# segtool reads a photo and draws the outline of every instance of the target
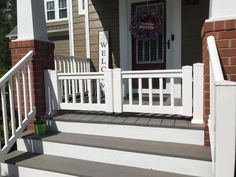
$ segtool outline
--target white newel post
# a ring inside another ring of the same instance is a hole
[[[182,99],[183,115],[186,116],[192,116],[192,67],[190,66],[184,66],[183,68],[182,66],[183,74],[183,78],[182,83],[183,81],[182,90]]]
[[[49,116],[54,110],[59,110],[60,108],[61,97],[59,93],[60,90],[58,89],[60,88],[58,84],[57,73],[56,71],[52,70],[45,70],[44,72],[45,88],[46,112]]]
[[[105,79],[104,79],[106,84],[105,85],[105,100],[106,108],[105,108],[106,110],[104,111],[109,112],[113,112],[113,94],[114,96],[113,91],[113,73],[111,69],[107,69],[104,73],[105,73]]]
[[[224,81],[216,83],[216,105],[215,109],[216,113],[215,114],[216,127],[215,134],[216,132],[215,139],[216,144],[215,151],[215,177],[234,177],[235,169],[235,147],[236,139],[235,141],[236,135],[236,108],[236,83],[228,81]]]
[[[193,65],[193,116],[192,123],[199,124],[203,124],[203,99],[204,75],[204,64],[200,63],[197,63]]]
[[[113,85],[114,101],[114,112],[118,113],[122,113],[123,111],[122,107],[123,108],[122,104],[123,100],[123,90],[121,74],[121,69],[119,68],[115,68],[117,69],[113,69]]]

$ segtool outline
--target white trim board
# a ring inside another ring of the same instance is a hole
[[[166,41],[171,38],[171,34],[175,34],[175,40],[171,42],[171,48],[170,50],[166,49],[166,68],[168,69],[172,69],[181,68],[181,0],[166,0],[166,29],[167,27],[166,36]],[[131,4],[134,3],[143,2],[147,2],[143,0],[119,0],[119,21],[120,27],[119,25],[120,31],[120,65],[121,69],[126,70],[131,70],[132,68],[132,57],[131,34],[129,31],[129,26],[131,18]]]
[[[85,134],[105,136],[114,137],[126,138],[135,139],[155,141],[170,142],[176,143],[191,144],[200,145],[204,145],[204,130],[194,129],[183,129],[173,128],[151,127],[138,126],[122,125],[101,124],[91,123],[68,122],[58,121],[52,121],[54,120],[48,122],[49,129],[52,131],[58,131],[68,133],[74,133]]]

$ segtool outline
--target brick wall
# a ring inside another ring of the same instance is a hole
[[[209,56],[207,47],[207,43],[206,41],[208,36],[214,36],[216,40],[217,45],[221,61],[223,71],[225,79],[233,81],[236,81],[236,20],[224,20],[226,21],[206,22],[205,23],[202,29],[202,55],[204,66],[204,74],[205,78],[204,89],[204,122],[206,126],[205,131],[205,145],[209,145],[210,144],[209,137],[208,127],[207,127],[209,111]]]
[[[33,102],[35,106],[37,111],[41,113],[45,113],[45,100],[44,79],[44,70],[49,69],[54,69],[54,44],[50,42],[39,41],[35,40],[31,40],[27,41],[16,41],[10,42],[9,47],[11,49],[11,53],[12,65],[14,65],[21,60],[24,55],[31,50],[33,50],[34,54],[34,59],[32,63],[32,74],[33,80],[32,78],[33,90]],[[23,99],[22,100],[22,106],[23,104]],[[23,93],[22,95],[21,93],[22,97],[23,98]]]

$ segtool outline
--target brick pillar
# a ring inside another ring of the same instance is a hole
[[[25,41],[16,41],[10,42],[9,46],[11,50],[11,53],[12,65],[14,65],[22,59],[22,58],[28,51],[33,50],[34,54],[34,58],[32,64],[32,69],[33,73],[32,73],[33,95],[33,102],[35,106],[37,111],[41,113],[45,113],[46,108],[45,105],[45,99],[44,78],[44,70],[50,69],[54,69],[54,44],[50,42],[46,42],[37,40],[27,40]]]
[[[207,37],[211,35],[215,37],[222,65],[225,79],[233,81],[236,81],[236,19],[234,20],[227,20],[221,21],[207,22],[203,25],[202,32],[201,37],[202,35],[202,55],[204,66],[204,74],[205,78],[204,89],[204,122],[206,126],[205,129],[205,145],[209,146],[210,144],[209,137],[209,133],[207,125],[208,124],[209,106],[209,55],[207,47]],[[227,117],[224,118],[227,119]]]

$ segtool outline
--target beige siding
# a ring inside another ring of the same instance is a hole
[[[67,36],[63,36],[61,37],[53,37],[49,39],[53,42],[54,42],[55,46],[55,54],[60,55],[69,55],[69,37]]]
[[[86,49],[85,32],[85,16],[83,15],[79,15],[78,10],[78,0],[73,0],[73,18],[74,36],[75,52],[75,56],[83,58],[87,57],[86,56]]]
[[[91,58],[96,69],[97,67],[98,69],[98,53],[99,55],[98,37],[99,31],[108,30],[110,33],[110,54],[111,52],[110,61],[110,67],[118,67],[119,65],[119,0],[90,0],[89,5],[89,11],[90,27],[90,31],[91,53]]]
[[[201,29],[204,23],[205,19],[209,18],[208,17],[209,11],[209,0],[199,0],[199,4],[195,5],[189,5],[187,6],[183,5],[182,10],[182,65],[192,65],[193,63],[200,62],[202,61],[201,56]]]

